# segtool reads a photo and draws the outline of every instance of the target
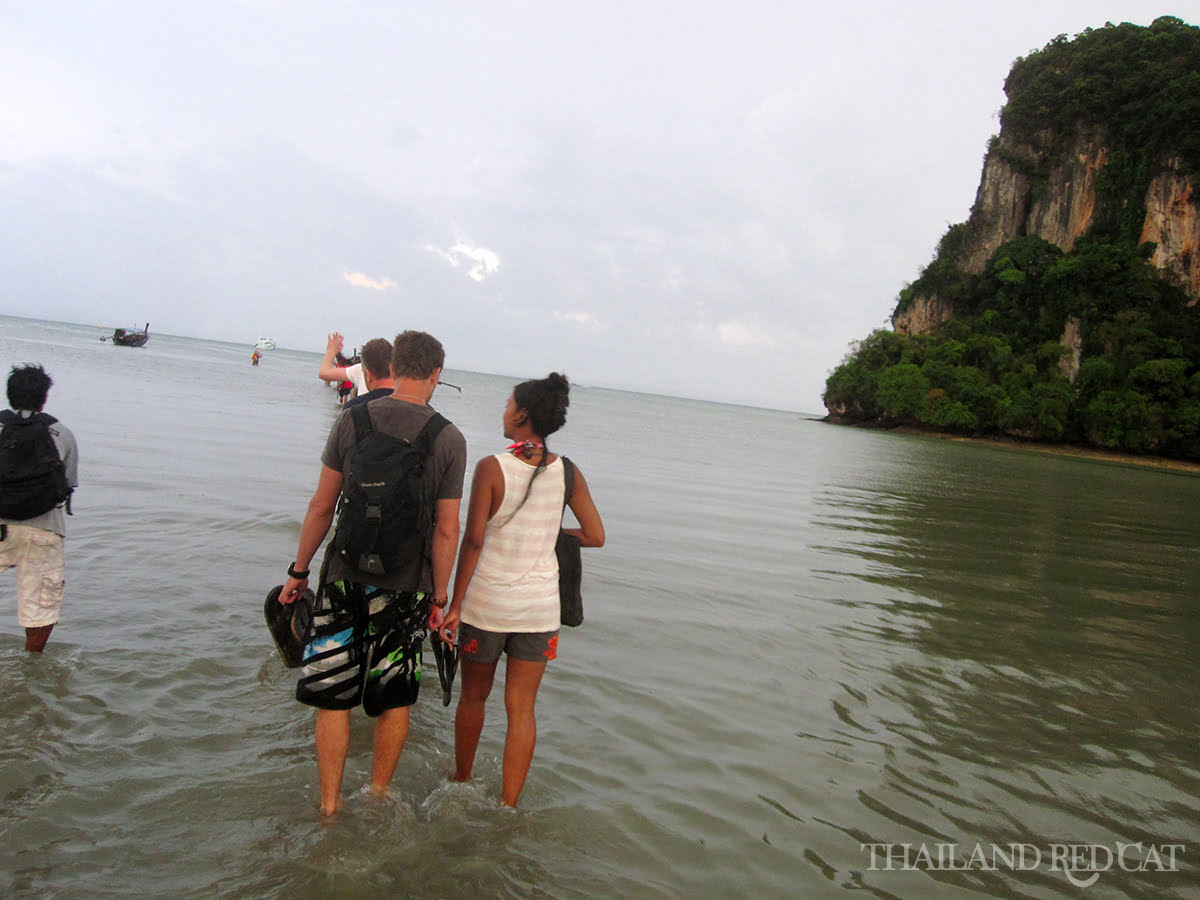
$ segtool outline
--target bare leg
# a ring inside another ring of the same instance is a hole
[[[536,742],[536,722],[534,711],[537,692],[547,664],[508,657],[505,681],[505,704],[508,721],[502,769],[502,802],[507,806],[515,807],[530,768]]]
[[[42,652],[47,643],[54,625],[50,624],[45,626],[26,628],[26,639],[25,650],[32,652]]]
[[[371,788],[372,795],[381,796],[386,794],[408,735],[410,716],[410,707],[402,707],[384,711],[377,717],[374,735],[373,766]]]
[[[321,815],[333,815],[342,808],[340,792],[350,735],[349,710],[332,710],[318,709],[316,713],[315,736],[321,795]]]
[[[490,663],[479,663],[463,658],[461,662],[460,694],[455,717],[455,731],[456,781],[469,782],[484,722],[486,701],[493,685],[498,660]]]

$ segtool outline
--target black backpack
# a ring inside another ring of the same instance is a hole
[[[375,575],[388,574],[407,562],[425,556],[427,542],[432,534],[434,518],[434,500],[427,495],[424,480],[425,462],[441,429],[450,422],[435,412],[412,443],[375,430],[371,424],[368,403],[351,407],[356,440],[338,507],[336,528],[333,540],[333,548],[352,569]]]
[[[69,499],[72,492],[60,454],[48,427],[58,421],[48,414],[39,412],[27,417],[19,416],[11,410],[0,411],[0,505],[0,518],[15,520],[31,519],[50,511],[66,500],[69,513]]]

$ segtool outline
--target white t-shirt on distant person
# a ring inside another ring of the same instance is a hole
[[[354,386],[358,395],[360,396],[367,393],[368,389],[366,384],[363,367],[361,363],[357,363],[345,368],[345,372],[346,380],[350,381]]]

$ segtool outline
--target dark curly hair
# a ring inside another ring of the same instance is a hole
[[[49,389],[53,383],[51,378],[39,364],[30,364],[23,366],[13,366],[7,383],[7,395],[12,410],[39,411],[44,407]]]
[[[523,382],[514,388],[513,395],[516,407],[528,415],[530,424],[536,434],[544,439],[558,430],[565,424],[569,398],[570,385],[565,375],[558,373],[552,373],[545,378]]]

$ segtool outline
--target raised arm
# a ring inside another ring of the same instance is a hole
[[[603,523],[592,498],[586,481],[577,465],[574,470],[574,477],[572,493],[568,503],[579,524],[579,528],[565,528],[566,532],[579,538],[582,547],[602,547],[605,542],[605,533]]]
[[[318,375],[323,380],[329,382],[339,382],[345,380],[345,368],[334,365],[334,360],[337,354],[341,352],[344,345],[344,336],[335,331],[328,336],[327,348],[321,362]]]

